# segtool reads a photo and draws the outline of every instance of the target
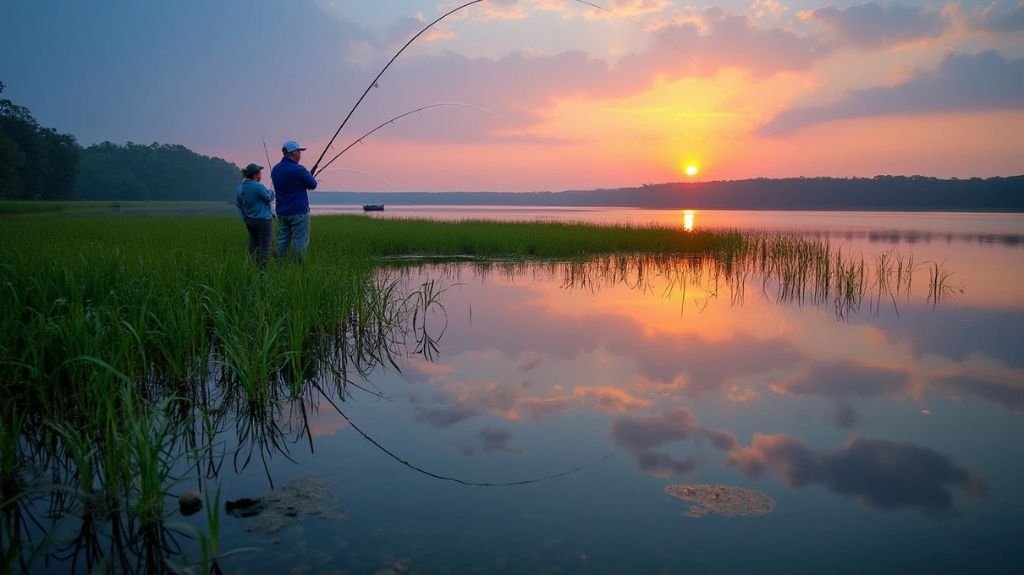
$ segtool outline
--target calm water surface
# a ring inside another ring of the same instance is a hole
[[[1002,243],[1011,245],[1020,244],[1024,238],[1024,216],[1019,214],[982,213],[891,212],[796,211],[656,210],[628,208],[586,207],[429,206],[392,206],[381,212],[364,212],[360,206],[313,204],[311,208],[314,214],[364,214],[368,217],[387,218],[419,218],[442,220],[564,221],[603,224],[649,225],[687,229],[718,229],[722,228],[786,232],[868,239],[875,242],[920,242],[961,240]]]
[[[235,556],[224,563],[229,572],[448,573],[1011,573],[1024,566],[1024,410],[1024,250],[1018,241],[1024,229],[1020,215],[697,212],[692,225],[786,230],[829,235],[835,248],[874,259],[893,252],[918,266],[910,291],[867,289],[859,304],[839,315],[833,301],[788,300],[754,275],[730,284],[707,276],[684,279],[657,267],[619,275],[597,266],[547,265],[484,269],[450,264],[389,271],[411,288],[432,280],[443,292],[409,339],[397,368],[371,370],[340,406],[354,424],[397,457],[430,472],[473,482],[506,482],[542,477],[585,466],[557,479],[513,487],[470,487],[428,476],[404,466],[364,439],[324,400],[311,418],[312,453],[304,438],[268,465],[276,488],[308,477],[327,485],[339,514],[303,515],[269,533],[253,527],[260,518],[222,518],[221,548],[259,547],[263,551]],[[760,491],[775,500],[775,511],[759,517],[690,516],[690,504],[665,494],[665,486],[679,483],[737,486]],[[569,220],[650,222],[689,227],[685,213],[617,210],[543,211]],[[252,464],[241,473],[223,472],[223,498],[258,497],[271,489],[261,466]],[[431,216],[516,218],[532,210],[428,209]],[[934,261],[950,273],[936,302],[928,280]],[[421,208],[386,213],[423,216]]]

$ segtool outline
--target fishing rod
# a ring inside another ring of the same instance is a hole
[[[268,148],[264,137],[261,131],[260,135],[263,147],[265,152],[267,163],[267,167],[268,169],[272,167]]]
[[[449,106],[456,107],[464,107],[491,114],[498,115],[498,113],[488,109],[468,104],[453,102],[442,102],[420,107],[401,114],[382,123],[358,138],[339,152],[328,161],[324,165],[318,172],[322,173],[337,159],[350,149],[377,131],[405,117],[424,111],[436,108]]]
[[[403,52],[417,39],[435,25],[451,15],[471,6],[487,0],[472,0],[450,10],[428,24],[423,28],[400,48],[369,84],[363,93],[348,113],[314,164],[310,174],[315,174],[319,168],[320,163],[332,145],[355,111],[372,89],[378,85],[378,81]],[[569,0],[576,2],[612,13],[609,9],[585,0]]]
[[[453,9],[447,12],[427,25],[408,41],[402,47],[387,63],[370,83],[352,108],[336,131],[314,164],[310,174],[315,174],[321,161],[352,115],[368,94],[377,84],[379,80],[397,58],[418,38],[435,25],[449,16],[463,9],[475,4],[485,1],[486,0],[472,0]]]

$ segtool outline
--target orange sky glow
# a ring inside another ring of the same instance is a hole
[[[574,0],[496,0],[479,3],[438,24],[405,52],[367,95],[333,148],[338,150],[378,124],[407,111],[437,103],[460,104],[421,112],[390,124],[348,152],[322,176],[322,189],[358,191],[532,191],[634,186],[646,183],[800,176],[926,175],[943,177],[1006,176],[1024,172],[1024,3],[1018,0],[922,2],[777,0],[732,1],[703,5],[667,0],[605,0],[602,10]],[[100,6],[47,10],[44,3],[20,3],[0,31],[0,47],[13,50],[44,30],[59,29],[67,42],[25,54],[5,71],[6,95],[32,109],[41,123],[74,133],[84,145],[105,140],[178,143],[240,164],[266,161],[261,138],[267,139],[273,161],[281,141],[294,138],[310,148],[303,162],[311,166],[353,104],[403,43],[456,2],[332,0],[285,3],[258,0],[242,24],[231,6],[212,6],[201,21],[175,6],[148,6],[129,11]],[[239,23],[253,31],[250,38],[225,33]],[[120,34],[117,54],[104,47],[114,29]],[[89,70],[89,74],[39,74],[40,70]],[[279,49],[285,37],[293,47]]]

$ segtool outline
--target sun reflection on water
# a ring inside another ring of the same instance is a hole
[[[693,231],[694,227],[695,218],[696,212],[693,210],[684,210],[683,215],[682,222],[684,231],[688,232]]]

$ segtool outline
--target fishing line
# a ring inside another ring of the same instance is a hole
[[[452,482],[467,486],[480,487],[506,487],[523,485],[547,481],[566,476],[602,462],[612,457],[614,453],[610,452],[595,460],[558,473],[538,478],[506,482],[480,482],[470,481],[434,473],[417,466],[403,459],[383,446],[356,425],[318,385],[313,385],[338,413],[345,419],[347,423],[365,439],[378,449],[399,463],[417,472],[436,479]]]
[[[370,83],[355,104],[348,113],[313,166],[311,173],[315,174],[318,169],[320,163],[330,147],[336,139],[355,111],[368,94],[377,84],[379,80],[396,59],[417,39],[435,25],[446,18],[450,15],[470,6],[486,0],[472,0],[453,9],[447,12],[430,23],[422,29],[408,41],[402,47],[387,63]]]
[[[272,163],[270,159],[269,152],[265,139],[261,131],[260,135],[263,147],[265,152],[267,163],[267,167],[269,170],[272,166]]]
[[[378,81],[403,52],[416,40],[435,25],[455,13],[486,0],[472,0],[450,10],[428,24],[402,46],[372,80],[346,116],[318,158],[310,172],[315,175],[319,168],[319,164],[355,111],[372,89],[378,86]],[[591,2],[583,0],[569,0],[575,2],[614,13],[609,10]]]
[[[387,126],[399,120],[411,115],[428,110],[441,107],[461,107],[473,109],[482,112],[500,116],[498,112],[481,107],[463,103],[455,102],[441,102],[420,107],[401,114],[382,123],[358,138],[343,149],[330,159],[319,171],[320,174],[325,170],[336,160],[350,149],[361,142],[374,133]]]
[[[325,167],[320,170],[319,174],[338,171],[348,172],[365,175],[369,176],[385,184],[390,188],[394,189],[395,187],[390,181],[378,175],[368,171],[348,168],[336,167],[328,169]]]

